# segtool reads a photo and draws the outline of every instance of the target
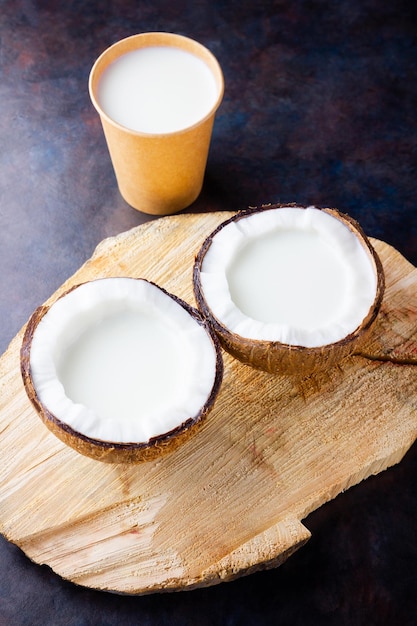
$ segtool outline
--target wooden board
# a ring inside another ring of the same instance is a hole
[[[62,577],[88,587],[135,594],[213,584],[259,569],[278,565],[308,540],[310,533],[300,520],[347,488],[401,460],[417,436],[417,391],[416,387],[417,331],[417,270],[389,245],[373,240],[385,268],[387,287],[382,309],[373,335],[361,356],[350,357],[343,365],[318,377],[297,381],[257,372],[225,355],[225,378],[216,406],[201,430],[182,447],[161,460],[137,466],[107,465],[81,456],[65,446],[44,427],[26,397],[20,376],[19,353],[23,330],[15,337],[0,362],[0,531],[36,562],[47,564]],[[192,268],[194,257],[205,236],[230,214],[216,213],[200,215],[180,215],[153,221],[101,243],[90,260],[52,296],[51,301],[71,285],[102,276],[133,276],[149,278],[193,305]]]

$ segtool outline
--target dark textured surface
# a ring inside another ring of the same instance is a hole
[[[291,202],[335,206],[357,218],[367,233],[390,243],[417,265],[417,212],[414,204],[417,185],[417,8],[413,1],[332,0],[210,0],[96,1],[0,0],[0,300],[0,348],[2,352],[33,310],[89,257],[99,241],[150,219],[131,208],[119,197],[98,118],[88,99],[87,80],[91,64],[106,46],[125,36],[147,30],[166,30],[194,37],[214,51],[224,69],[226,87],[225,98],[217,116],[203,193],[189,211],[229,210],[266,202]],[[414,446],[401,464],[353,488],[304,520],[314,535],[308,544],[278,569],[205,590],[139,598],[114,596],[81,588],[63,581],[47,568],[32,564],[18,549],[0,538],[0,626],[176,625],[272,626],[415,625],[417,620],[417,454]]]

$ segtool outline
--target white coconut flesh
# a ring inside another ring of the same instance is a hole
[[[216,374],[216,352],[208,332],[180,304],[157,286],[144,280],[124,278],[107,278],[83,284],[56,301],[42,318],[35,330],[31,343],[30,366],[33,385],[42,404],[63,423],[92,439],[119,443],[146,442],[176,428],[189,419],[198,415],[211,393]]]
[[[285,207],[255,212],[227,224],[216,233],[204,256],[200,272],[200,280],[204,299],[217,320],[231,332],[249,339],[276,341],[286,344],[310,347],[317,347],[337,342],[356,330],[367,315],[375,300],[377,287],[377,275],[374,263],[355,233],[339,219],[318,208]]]

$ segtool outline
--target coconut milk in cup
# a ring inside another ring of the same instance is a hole
[[[100,117],[121,195],[134,208],[148,214],[163,215],[175,213],[188,206],[198,197],[202,187],[215,114],[222,100],[224,89],[223,75],[218,62],[209,50],[197,42],[184,36],[168,33],[155,32],[135,35],[119,41],[102,53],[91,70],[89,82],[90,97]]]

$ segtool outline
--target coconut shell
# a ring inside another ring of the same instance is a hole
[[[204,296],[200,276],[203,260],[215,236],[227,225],[262,211],[287,207],[307,208],[296,204],[270,204],[243,210],[223,222],[206,238],[197,254],[193,270],[194,293],[198,307],[217,335],[224,349],[241,361],[255,368],[274,374],[305,376],[328,369],[358,350],[367,337],[377,317],[382,302],[385,285],[384,273],[381,261],[368,238],[357,221],[334,208],[324,208],[320,209],[344,223],[356,236],[370,258],[375,268],[377,283],[375,299],[362,323],[353,332],[337,342],[317,347],[307,347],[287,344],[276,341],[249,339],[232,332],[216,318]]]
[[[174,429],[153,438],[146,442],[140,442],[120,443],[93,439],[75,430],[52,413],[42,402],[39,397],[32,378],[30,362],[30,356],[32,341],[38,325],[50,307],[42,306],[35,310],[28,323],[23,338],[20,354],[20,365],[25,390],[37,413],[43,422],[52,433],[67,445],[71,447],[81,454],[106,463],[138,463],[152,460],[174,450],[183,443],[198,430],[211,410],[221,386],[223,374],[223,363],[219,341],[212,329],[202,316],[200,312],[172,294],[158,286],[160,290],[173,299],[189,313],[197,323],[204,327],[211,340],[216,352],[216,370],[214,382],[209,397],[198,413],[191,417]],[[80,285],[77,285],[61,295],[63,297]]]

